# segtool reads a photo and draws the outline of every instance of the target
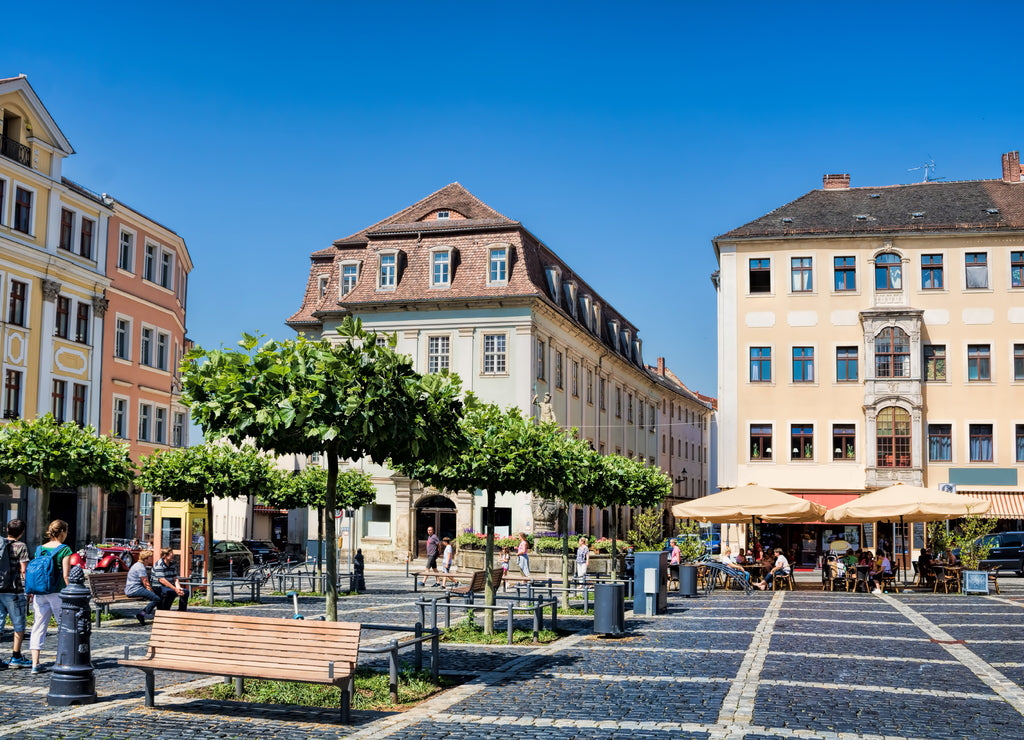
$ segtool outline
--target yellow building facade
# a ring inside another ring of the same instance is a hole
[[[1024,524],[1024,482],[1019,476],[1024,456],[1024,190],[1017,152],[1003,156],[1003,178],[995,180],[852,188],[849,175],[826,175],[822,187],[716,239],[719,328],[719,485],[724,488],[755,482],[835,506],[862,493],[900,482],[933,488],[946,487],[990,499],[1005,529]],[[923,543],[923,525],[905,528],[877,523],[851,529],[821,524],[779,529],[773,535],[806,563],[821,555],[830,539],[854,537],[862,547],[895,549],[906,536],[908,561]]]

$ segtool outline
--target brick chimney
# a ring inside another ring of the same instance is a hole
[[[1003,181],[1008,183],[1015,182],[1023,182],[1019,151],[1012,151],[1002,154],[1002,177]]]
[[[823,176],[823,188],[827,190],[849,189],[850,185],[850,174],[827,174]]]
[[[665,357],[657,357],[657,371],[658,375],[664,377],[665,375]]]

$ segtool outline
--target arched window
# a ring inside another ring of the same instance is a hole
[[[883,253],[875,259],[875,290],[902,290],[902,261],[900,255],[893,253]]]
[[[899,407],[886,407],[879,412],[876,421],[876,433],[877,467],[900,468],[907,468],[911,466],[911,418],[909,412]]]
[[[910,377],[910,342],[908,334],[898,327],[886,327],[875,336],[875,373],[877,378]]]

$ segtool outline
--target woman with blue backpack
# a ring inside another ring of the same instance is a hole
[[[68,535],[68,524],[62,520],[53,520],[45,533],[50,540],[37,548],[35,559],[30,562],[26,570],[26,592],[32,599],[34,622],[30,637],[30,649],[32,656],[32,674],[44,673],[46,669],[40,663],[40,652],[48,631],[48,626],[51,616],[56,616],[59,625],[61,610],[60,591],[66,586],[71,567],[70,561],[73,550],[63,543]]]

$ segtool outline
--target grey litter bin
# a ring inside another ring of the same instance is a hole
[[[594,633],[618,635],[624,633],[624,585],[620,583],[595,585],[594,606]]]
[[[679,568],[679,590],[681,595],[685,597],[697,597],[697,567],[689,565],[681,565]]]

